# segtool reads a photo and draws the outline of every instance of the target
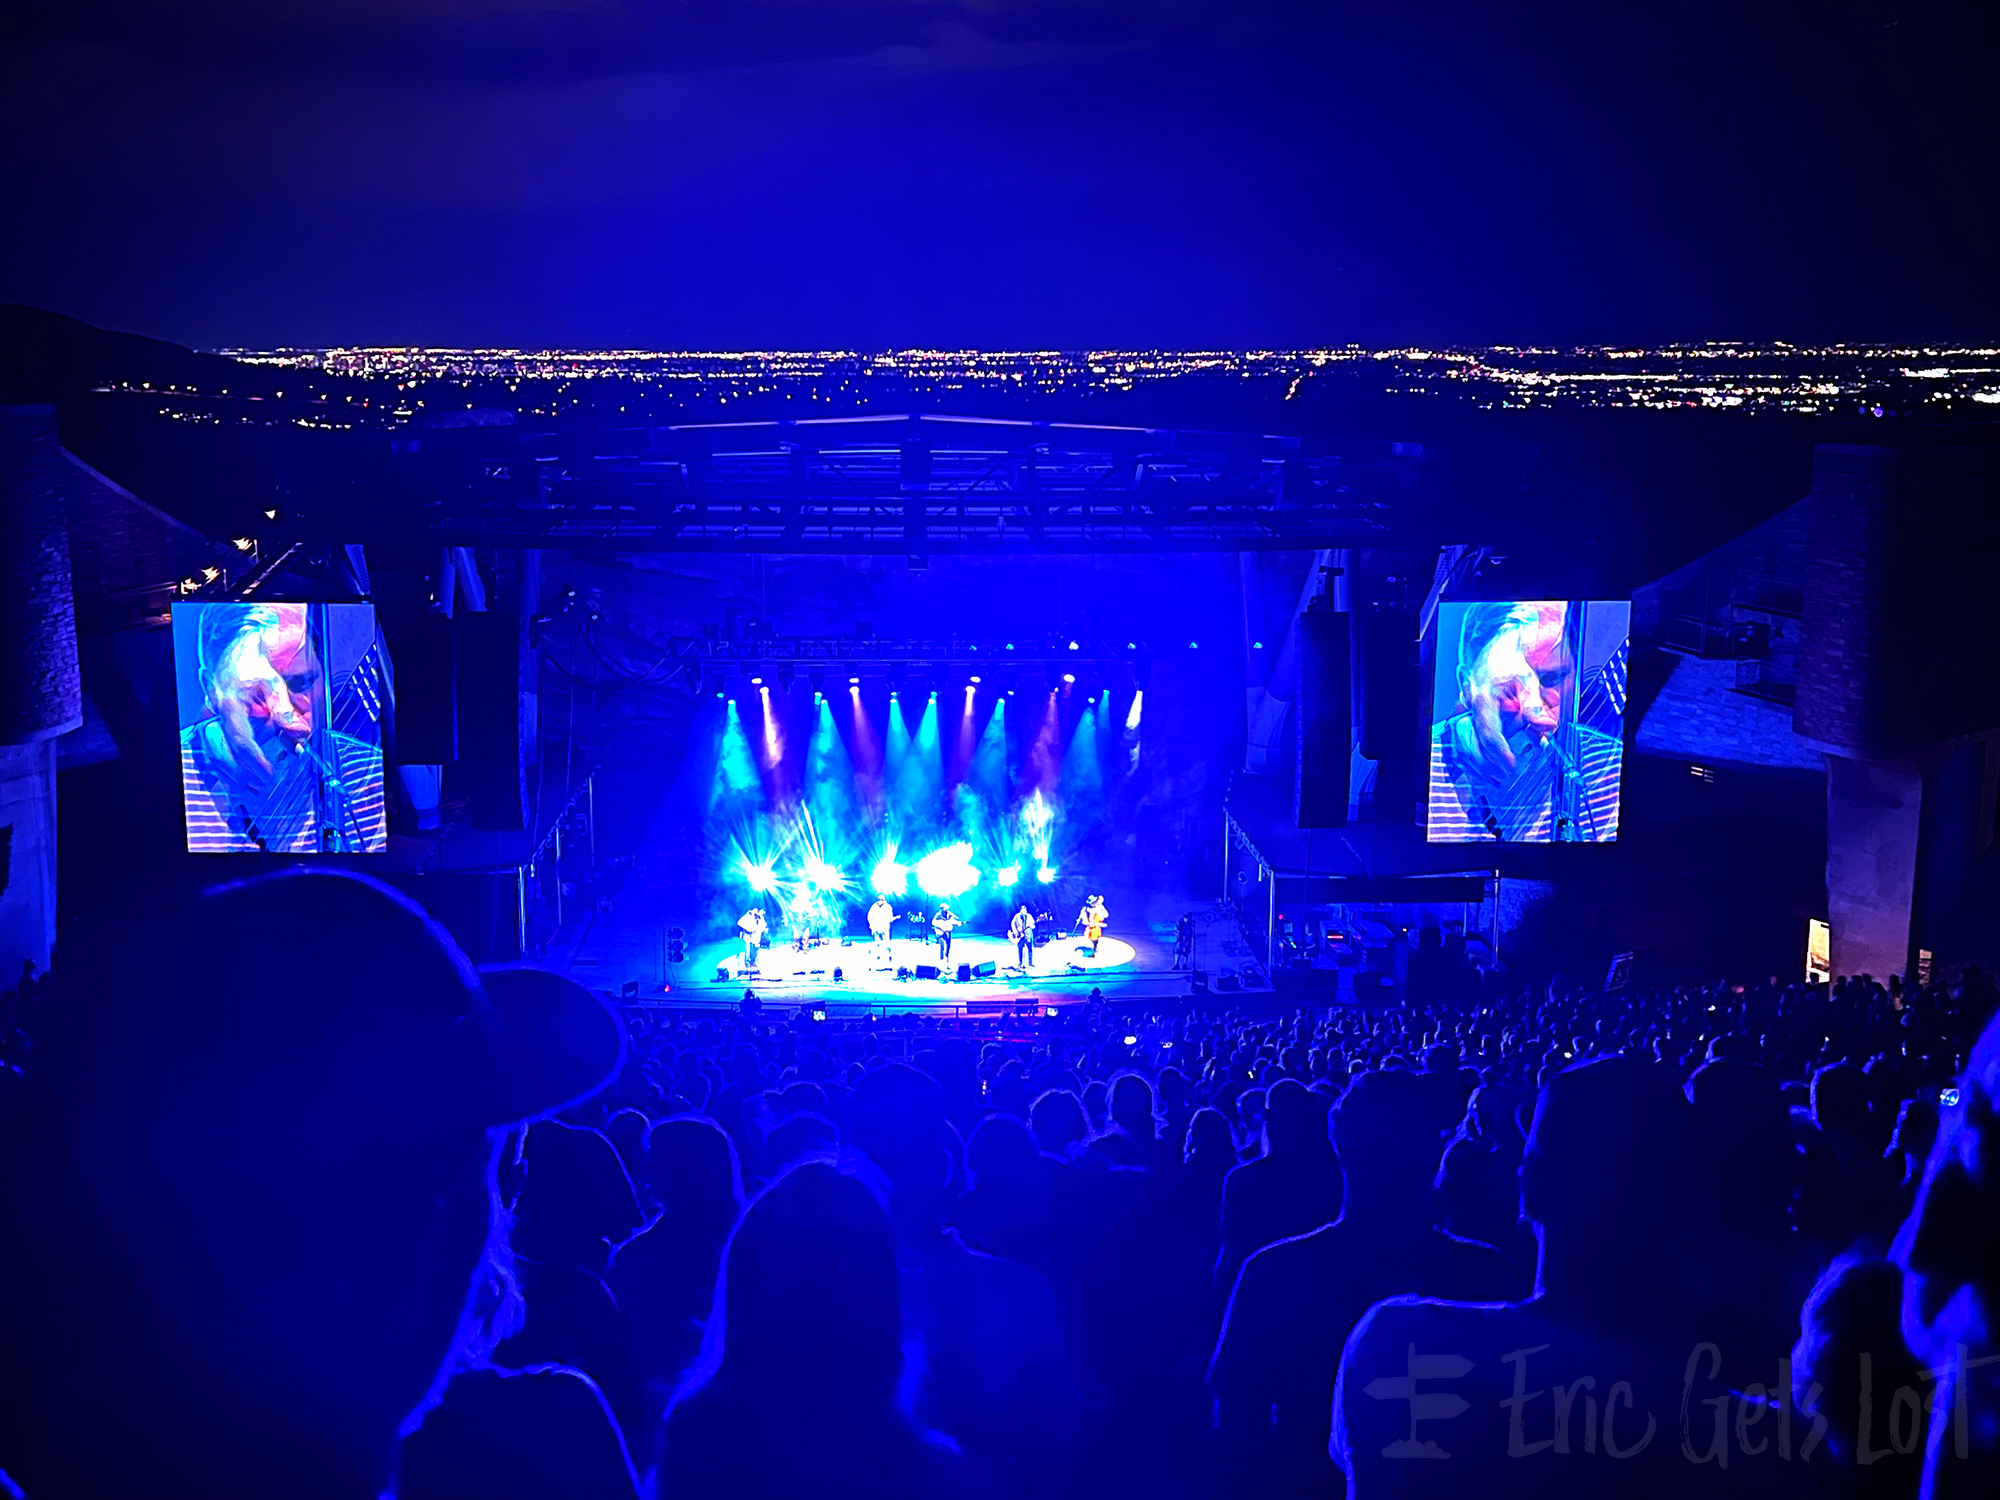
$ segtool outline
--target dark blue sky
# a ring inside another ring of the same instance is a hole
[[[1647,341],[1675,338],[1982,339],[2000,338],[1994,100],[1977,6],[1927,0],[1748,3],[1197,0],[575,0],[65,0],[3,23],[0,297],[197,345],[365,342],[741,348]]]

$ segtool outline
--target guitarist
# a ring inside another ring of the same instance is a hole
[[[744,945],[743,968],[756,969],[759,951],[765,940],[768,925],[766,917],[761,904],[746,911],[737,923]]]
[[[952,941],[952,932],[961,920],[951,909],[947,902],[941,902],[931,922],[938,940],[940,964],[949,963]]]
[[[1016,943],[1017,965],[1024,973],[1032,969],[1035,940],[1036,921],[1025,902],[1014,915],[1009,926],[1008,935]]]
[[[891,961],[891,949],[890,934],[895,917],[890,903],[886,896],[879,896],[869,909],[867,920],[872,940],[871,961],[877,967],[887,967]]]

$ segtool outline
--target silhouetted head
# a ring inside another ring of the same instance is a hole
[[[899,1209],[940,1199],[949,1181],[956,1145],[955,1135],[947,1117],[943,1092],[935,1080],[907,1064],[892,1063],[866,1071],[854,1088],[847,1116],[850,1143],[870,1158],[887,1179]]]
[[[1198,1159],[1234,1163],[1236,1156],[1235,1142],[1227,1118],[1216,1108],[1205,1106],[1196,1110],[1190,1118],[1184,1146],[1184,1160],[1191,1162]]]
[[[1272,1084],[1266,1094],[1263,1130],[1273,1154],[1323,1152],[1327,1144],[1326,1109],[1324,1101],[1296,1079],[1282,1078]]]
[[[766,1173],[812,1157],[836,1154],[841,1140],[836,1123],[825,1115],[807,1111],[789,1115],[773,1128],[765,1138],[763,1156]]]
[[[735,1395],[759,1401],[803,1402],[850,1411],[882,1408],[893,1402],[903,1363],[898,1275],[893,1235],[884,1203],[862,1179],[826,1161],[810,1161],[784,1172],[750,1202],[726,1247],[717,1287],[718,1314],[704,1350],[703,1368]]]
[[[1066,1089],[1050,1089],[1037,1097],[1030,1109],[1030,1126],[1040,1149],[1055,1155],[1067,1157],[1075,1146],[1085,1140],[1089,1133],[1089,1123],[1082,1105],[1076,1094]]]
[[[1941,1111],[1939,1131],[1913,1211],[1898,1236],[1894,1256],[1908,1275],[1902,1324],[1911,1346],[1929,1366],[1938,1367],[1952,1359],[1955,1345],[1964,1343],[1975,1359],[2000,1353],[2000,1194],[2000,1017],[1994,1018],[1976,1044],[1959,1085],[1960,1103]],[[1973,1417],[1990,1431],[2000,1419],[2000,1410],[1988,1409]],[[1974,1386],[1992,1402],[1992,1383]]]
[[[1903,1274],[1896,1264],[1860,1256],[1843,1256],[1826,1269],[1808,1297],[1801,1312],[1802,1333],[1793,1351],[1794,1389],[1803,1408],[1817,1387],[1816,1410],[1827,1417],[1833,1451],[1851,1462],[1856,1455],[1862,1409],[1861,1355],[1870,1358],[1871,1377],[1867,1403],[1870,1425],[1877,1434],[1891,1431],[1891,1398],[1900,1386],[1921,1392],[1925,1384],[1902,1332]],[[1915,1457],[1898,1460],[1886,1443],[1877,1458],[1891,1458],[1901,1469],[1915,1467]]]
[[[1665,1075],[1647,1064],[1622,1056],[1574,1064],[1552,1077],[1539,1094],[1521,1170],[1524,1210],[1532,1221],[1610,1263],[1657,1256],[1674,1248],[1699,1226],[1706,1204],[1692,1108]]]
[[[651,1192],[667,1214],[686,1221],[718,1223],[725,1232],[742,1210],[743,1192],[736,1148],[729,1135],[711,1120],[701,1116],[680,1116],[663,1121],[649,1133],[643,1171]]]
[[[1109,1098],[1109,1114],[1112,1121],[1139,1142],[1152,1142],[1156,1132],[1153,1089],[1147,1080],[1138,1073],[1121,1073],[1113,1082]]]
[[[1011,1115],[989,1115],[973,1130],[966,1147],[967,1169],[973,1188],[1011,1185],[1026,1181],[1036,1169],[1039,1153],[1036,1139],[1027,1126]]]
[[[1870,1091],[1867,1078],[1861,1069],[1850,1064],[1840,1063],[1823,1067],[1815,1073],[1812,1081],[1811,1102],[1815,1122],[1822,1131],[1860,1137],[1867,1134],[1870,1121]]]
[[[1332,1131],[1348,1186],[1351,1206],[1360,1207],[1391,1201],[1405,1202],[1425,1196],[1435,1180],[1443,1150],[1442,1135],[1445,1126],[1436,1091],[1423,1075],[1397,1070],[1362,1074],[1350,1084],[1332,1115]]]

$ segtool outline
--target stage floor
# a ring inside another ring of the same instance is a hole
[[[773,1009],[822,1002],[830,1015],[986,1010],[1045,1002],[1080,1003],[1096,988],[1111,1000],[1184,998],[1191,992],[1190,974],[1173,967],[1174,920],[1192,904],[1169,896],[1106,892],[1114,918],[1094,959],[1082,938],[1060,935],[1037,949],[1032,971],[1017,969],[1015,945],[1004,936],[959,931],[948,966],[939,963],[936,944],[909,937],[892,938],[890,963],[878,966],[865,934],[802,951],[780,941],[760,951],[755,971],[745,975],[741,941],[689,929],[683,963],[669,963],[664,933],[689,904],[685,891],[627,887],[608,912],[601,911],[567,932],[550,948],[549,961],[590,987],[616,994],[636,982],[641,1001],[716,1008],[737,1006],[747,986]],[[1249,957],[1232,924],[1206,903],[1196,909],[1195,963],[1212,978]],[[959,964],[975,967],[993,963],[993,976],[956,980]],[[940,978],[916,978],[919,964],[940,967]]]

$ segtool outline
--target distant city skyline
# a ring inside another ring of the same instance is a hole
[[[1534,348],[1510,345],[1276,350],[828,350],[462,349],[401,346],[212,350],[241,362],[388,383],[411,394],[411,417],[440,386],[480,392],[490,405],[504,393],[517,409],[554,415],[566,405],[603,407],[608,393],[624,389],[643,404],[717,403],[771,396],[832,404],[861,396],[979,391],[1019,395],[1112,395],[1177,383],[1218,381],[1257,387],[1290,402],[1324,379],[1381,395],[1450,400],[1486,408],[1589,407],[1748,409],[1803,415],[1903,415],[2000,407],[2000,346],[1873,344],[1807,345],[1734,341],[1645,347],[1626,345]]]

